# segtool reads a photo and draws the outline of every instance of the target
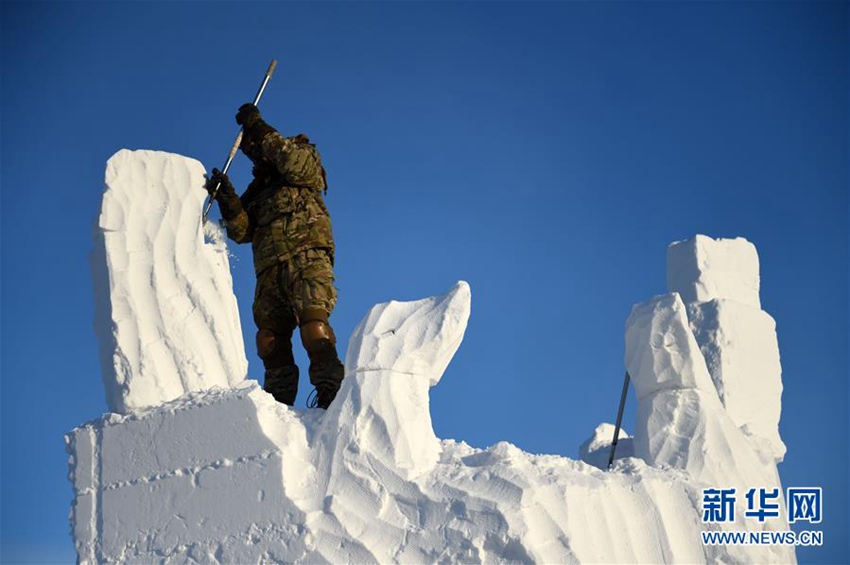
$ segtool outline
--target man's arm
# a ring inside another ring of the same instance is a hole
[[[319,153],[304,134],[291,138],[285,138],[275,131],[265,134],[261,144],[264,156],[269,161],[275,165],[280,173],[284,176],[286,184],[292,186],[309,188],[319,191],[327,190],[325,176]]]
[[[255,105],[249,103],[240,107],[236,117],[237,123],[243,127],[244,134],[250,142],[247,146],[251,152],[258,149],[263,159],[275,166],[284,178],[284,182],[289,186],[310,188],[319,191],[327,189],[324,171],[319,153],[304,134],[300,134],[291,138],[284,138],[272,127],[264,121]]]
[[[244,209],[241,201],[228,177],[217,169],[213,169],[212,174],[205,186],[210,193],[220,183],[219,191],[216,196],[222,217],[225,221],[228,238],[240,244],[252,241],[254,227],[250,217]]]

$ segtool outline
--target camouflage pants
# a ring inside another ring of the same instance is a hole
[[[299,373],[292,351],[292,336],[299,323],[298,316],[306,310],[321,310],[330,315],[336,305],[337,297],[334,281],[331,258],[327,250],[319,248],[302,250],[287,261],[275,264],[258,274],[252,315],[258,328],[258,351],[266,368],[264,389],[269,392],[280,402],[293,405],[297,394]],[[311,383],[318,388],[318,406],[326,408],[335,396],[343,377],[344,369],[338,357],[334,344],[330,343],[323,350],[307,350],[310,361],[309,375]],[[260,342],[276,344],[264,353]],[[270,341],[267,331],[274,336]]]
[[[253,306],[254,321],[259,329],[271,330],[282,337],[289,337],[298,325],[298,315],[306,309],[322,309],[330,314],[336,305],[337,291],[333,285],[334,279],[330,255],[324,248],[302,250],[287,261],[279,263],[265,270],[258,275]]]

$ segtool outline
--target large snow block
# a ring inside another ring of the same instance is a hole
[[[107,163],[102,207],[95,231],[95,247],[91,260],[96,296],[96,329],[100,343],[102,373],[109,409],[118,413],[159,405],[191,391],[233,386],[247,378],[247,364],[236,300],[233,293],[227,251],[220,229],[210,223],[202,226],[201,213],[205,198],[203,166],[196,160],[164,152],[120,150]]]
[[[763,444],[762,449],[779,461],[783,459],[786,449],[778,430],[781,411],[782,382],[778,343],[773,318],[761,309],[731,300],[717,299],[708,302],[688,305],[690,324],[718,393],[727,413],[739,428]]]
[[[690,329],[696,339],[719,397],[730,417],[764,451],[780,462],[784,456],[785,448],[778,431],[782,391],[780,359],[774,320],[760,308],[759,289],[759,261],[755,246],[742,238],[717,240],[699,235],[693,239],[672,244],[667,251],[667,279],[670,292],[679,292],[687,306]]]
[[[280,540],[264,545],[262,532],[278,530],[281,523],[296,524],[304,518],[285,496],[283,457],[298,460],[307,447],[304,435],[276,436],[274,441],[264,432],[267,426],[279,427],[293,416],[250,380],[238,388],[194,393],[150,411],[122,417],[113,414],[73,431],[68,438],[71,461],[71,475],[77,495],[71,518],[80,562],[165,561],[241,561],[242,545],[256,545],[254,556],[260,556],[267,546],[280,545]],[[300,481],[309,470],[299,464]]]
[[[673,243],[667,248],[667,291],[679,293],[685,303],[704,302],[717,298],[729,299],[760,308],[759,291],[759,261],[755,246],[744,238],[726,239],[714,239],[701,234],[692,239]]]

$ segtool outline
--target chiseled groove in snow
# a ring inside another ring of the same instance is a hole
[[[621,527],[621,512],[611,512],[607,511],[613,504],[606,505],[602,504],[597,506],[605,510],[601,512],[603,528],[593,530],[588,534],[594,537],[594,546],[598,543],[605,543],[605,536],[608,532],[619,531],[621,532],[625,529]],[[602,493],[601,497],[597,492],[598,488],[593,490],[594,500],[598,500],[606,495],[611,496],[610,493]],[[623,558],[616,550],[622,546],[618,544],[614,544],[615,551],[614,556],[615,560],[623,560]],[[589,513],[582,504],[581,508],[586,517]],[[586,506],[592,508],[591,499]],[[589,521],[585,519],[585,524]],[[615,529],[615,525],[620,526]],[[621,504],[620,500],[616,502]],[[619,510],[619,504],[616,509]],[[569,503],[567,509],[569,511]]]
[[[362,550],[368,553],[376,563],[384,560],[373,554],[366,548],[371,547],[380,547],[401,525],[380,518],[387,508],[388,501],[393,499],[388,495],[387,488],[376,478],[381,475],[376,467],[383,467],[375,458],[367,457],[362,459],[347,459],[345,463],[348,474],[342,477],[343,480],[335,483],[330,490],[334,493],[327,501],[327,510],[342,519],[339,525],[349,538],[359,540],[363,545]],[[375,516],[375,520],[368,520],[368,516]]]
[[[344,539],[353,544],[358,552],[369,556],[365,558],[360,556],[354,558],[353,562],[367,562],[380,563],[382,560],[369,550],[367,546],[380,547],[383,540],[376,540],[373,535],[376,529],[374,524],[369,524],[361,517],[361,513],[367,517],[375,515],[370,510],[365,511],[358,503],[369,504],[368,496],[354,496],[355,500],[350,503],[333,495],[329,510],[341,518],[340,527],[345,534]],[[368,539],[360,540],[367,535]],[[334,562],[339,561],[335,558]]]
[[[253,456],[244,456],[231,460],[226,458],[209,463],[205,465],[192,467],[186,467],[145,477],[139,477],[131,480],[119,481],[103,486],[99,487],[99,491],[103,492],[125,487],[151,483],[169,478],[185,476],[193,476],[205,470],[210,470],[256,462],[261,462],[280,455],[280,452],[275,450],[265,450]]]
[[[96,536],[95,543],[95,555],[98,562],[102,564],[105,560],[103,552],[103,534],[104,530],[102,505],[103,497],[103,490],[100,488],[103,474],[103,459],[101,451],[103,443],[103,435],[102,428],[98,427],[94,429],[95,441],[92,451],[94,460],[91,464],[96,468],[96,473],[93,473],[93,485],[96,490],[94,501],[94,507],[96,515],[96,526],[93,530]]]
[[[174,318],[162,309],[171,303],[163,299],[161,295],[162,289],[169,287],[158,278],[171,279],[174,288],[185,289],[192,285],[181,268],[177,257],[178,253],[188,239],[176,237],[176,232],[171,228],[173,221],[157,223],[154,239],[154,263],[160,267],[154,273],[157,279],[153,289],[156,295],[160,319],[167,335],[171,335],[176,328],[169,328],[167,321]],[[183,390],[192,390],[193,384],[186,373],[186,364],[181,362],[181,356],[177,347],[168,339],[168,349],[171,354],[172,362],[180,379]],[[170,207],[165,210],[165,215],[171,217],[180,216],[189,198],[178,199],[179,208]],[[188,172],[187,168],[182,168],[182,178],[174,178],[174,186],[180,185],[191,186],[191,181],[188,177]],[[176,176],[172,161],[167,159],[164,164],[163,178],[172,178]],[[171,269],[162,269],[163,265],[170,265]],[[173,250],[170,257],[164,256]],[[168,192],[168,187],[162,187]],[[181,225],[178,219],[177,226]]]
[[[523,505],[523,517],[527,527],[526,536],[532,537],[527,545],[532,552],[536,561],[544,562],[553,560],[555,556],[549,556],[548,551],[558,551],[568,546],[562,525],[565,521],[566,516],[561,507],[553,502],[557,500],[561,505],[565,500],[562,489],[560,485],[541,482],[540,469],[535,465],[532,471],[535,478],[534,487],[526,492],[530,499],[528,504]]]
[[[663,549],[660,544],[656,545],[653,552],[652,544],[644,544],[641,530],[635,531],[635,528],[631,527],[635,516],[641,516],[642,520],[647,511],[655,506],[654,502],[647,491],[646,487],[642,483],[632,486],[639,488],[638,495],[631,503],[627,512],[618,506],[619,530],[613,530],[611,533],[616,536],[618,532],[627,531],[629,542],[628,546],[631,554],[635,554],[641,548],[652,553],[640,555],[636,555],[637,559],[655,562],[662,562]]]
[[[647,509],[650,515],[649,517],[644,514],[642,519],[646,520],[648,517],[656,525],[656,529],[659,533],[657,540],[658,551],[662,558],[662,563],[669,563],[673,562],[672,557],[670,554],[670,541],[668,538],[667,531],[661,518],[659,513],[659,509],[657,505],[652,505]]]
[[[401,541],[395,548],[392,552],[391,560],[395,563],[399,563],[399,557],[409,544],[409,540],[410,532],[406,527],[403,532],[403,536]]]
[[[161,196],[165,189],[160,179],[154,184],[147,185],[147,198],[141,201],[141,211],[135,205],[139,201],[129,201],[128,193],[122,192],[117,193],[122,197],[122,210],[129,210],[126,233],[133,241],[142,233],[146,240],[155,242],[149,250],[144,241],[139,241],[143,256],[129,263],[130,274],[127,283],[135,291],[125,297],[132,314],[132,321],[141,346],[138,353],[139,374],[154,387],[158,397],[167,397],[170,393],[164,380],[159,378],[160,371],[164,374],[175,373],[176,367],[158,368],[151,356],[152,346],[164,336],[156,330],[162,326],[162,314],[160,305],[155,295],[157,287],[156,273],[157,257],[156,239],[151,237],[151,222],[148,218],[149,214],[144,209],[150,200]],[[151,178],[161,179],[162,175],[160,171],[149,165],[149,161],[134,160],[131,172],[131,186],[140,186]],[[135,281],[149,280],[148,285],[140,289]],[[162,226],[163,217],[160,216],[156,225],[157,229]],[[141,320],[149,320],[148,324],[142,324]],[[144,222],[145,226],[138,226],[139,222]],[[152,331],[157,333],[151,337]],[[132,384],[128,378],[128,385]]]
[[[454,487],[448,484],[443,486],[444,493],[443,498],[446,502],[451,503],[456,500],[464,500],[464,510],[467,520],[473,524],[473,529],[489,530],[493,535],[505,536],[509,530],[509,525],[505,517],[498,495],[491,497],[486,496],[489,492],[474,491],[471,487],[480,486],[474,483],[470,485],[468,477],[466,481],[458,481]],[[479,548],[489,552],[490,548]],[[485,528],[481,525],[490,524]]]
[[[209,338],[216,346],[219,357],[225,362],[226,380],[230,385],[235,385],[240,379],[245,377],[246,368],[239,365],[238,361],[231,358],[230,351],[243,351],[242,335],[238,316],[238,307],[232,294],[232,283],[230,277],[227,249],[221,229],[213,223],[208,223],[203,226],[203,233],[199,232],[199,236],[204,244],[202,248],[208,264],[218,268],[213,277],[203,283],[211,285],[214,290],[211,294],[215,296],[230,297],[223,306],[225,310],[231,313],[237,326],[232,328],[219,329],[215,319],[208,314],[208,308],[199,312],[205,321],[204,327],[208,330]],[[203,285],[197,285],[192,288],[192,297],[206,297],[211,293],[203,292]],[[210,237],[210,243],[206,243],[204,237]]]

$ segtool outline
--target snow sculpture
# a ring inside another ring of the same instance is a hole
[[[460,282],[447,295],[410,303],[393,302],[376,306],[362,321],[349,344],[344,385],[331,409],[302,411],[279,404],[250,380],[232,389],[192,393],[155,409],[124,415],[109,415],[68,435],[72,479],[76,493],[71,522],[81,562],[146,561],[177,562],[511,562],[793,562],[793,548],[702,546],[699,532],[721,526],[701,524],[700,489],[706,484],[684,469],[656,468],[637,458],[619,459],[610,473],[563,457],[531,455],[504,441],[482,451],[452,440],[435,440],[428,413],[427,388],[439,379],[462,337],[470,309],[469,285]],[[742,449],[746,457],[753,451],[733,425],[715,425],[711,419],[724,417],[716,399],[701,421],[717,429],[705,448],[721,447],[713,461],[727,465]],[[584,451],[600,455],[611,426],[601,426]],[[417,441],[433,448],[437,450],[410,451]],[[734,469],[724,476],[740,483]],[[656,385],[656,397],[668,391]]]
[[[118,413],[156,406],[191,391],[220,386],[228,387],[246,379],[247,364],[225,243],[218,227],[210,223],[203,227],[198,212],[204,201],[204,169],[198,161],[162,152],[120,150],[107,162],[102,208],[95,231],[95,248],[92,258],[97,310],[95,323],[100,343],[102,372],[109,408]]]
[[[754,246],[742,238],[718,241],[699,235],[696,239],[672,244],[668,250],[668,282],[671,292],[635,306],[626,324],[626,366],[632,378],[639,403],[634,442],[634,454],[652,465],[686,470],[694,483],[705,488],[733,487],[743,494],[751,488],[782,489],[775,462],[781,460],[785,448],[778,434],[781,386],[779,362],[773,320],[759,308],[758,285],[758,261]],[[739,531],[775,531],[783,528],[784,520],[762,523],[745,520],[738,514],[733,527]],[[777,549],[765,560],[792,560],[794,551]],[[734,560],[751,559],[753,555],[733,546],[729,551]],[[677,289],[692,300],[687,309]],[[780,516],[785,517],[785,506],[780,501]]]
[[[742,392],[768,348],[745,352],[724,337],[752,329],[736,327],[740,317],[722,314],[729,303],[759,309],[746,283],[735,284],[733,264],[752,276],[752,263],[727,261],[701,240],[675,247],[670,269],[687,300],[675,292],[636,306],[627,324],[626,359],[639,400],[635,437],[621,440],[620,457],[610,472],[559,456],[531,455],[504,441],[484,450],[434,436],[427,397],[462,341],[471,307],[470,287],[461,281],[444,295],[412,302],[391,302],[373,307],[349,340],[345,381],[330,410],[297,410],[277,403],[253,381],[244,380],[244,357],[224,262],[212,269],[204,261],[225,260],[220,247],[202,246],[199,235],[200,199],[175,185],[197,186],[200,167],[182,157],[120,152],[110,163],[114,174],[129,165],[136,192],[158,186],[192,209],[174,215],[120,191],[127,200],[104,204],[102,247],[109,264],[109,321],[116,329],[104,341],[109,366],[123,354],[128,360],[116,382],[104,381],[124,414],[111,414],[73,430],[67,437],[73,488],[72,530],[81,563],[98,562],[383,562],[794,562],[794,547],[702,545],[702,530],[769,530],[773,525],[701,523],[701,491],[706,487],[779,485],[769,425],[778,414],[778,405],[752,419],[736,410],[734,400]],[[179,353],[187,322],[196,310],[210,317],[225,340],[217,359],[200,359]],[[167,251],[191,249],[208,277],[193,286],[172,275],[185,262]],[[581,450],[583,459],[604,466],[611,425],[601,425]],[[145,351],[153,342],[170,351],[175,367],[151,369]],[[139,266],[128,260],[131,250],[141,250]],[[208,364],[223,367],[217,383]],[[187,300],[195,310],[177,308]],[[738,251],[724,243],[715,249]],[[133,219],[119,219],[132,208]],[[764,333],[759,344],[772,343]]]

